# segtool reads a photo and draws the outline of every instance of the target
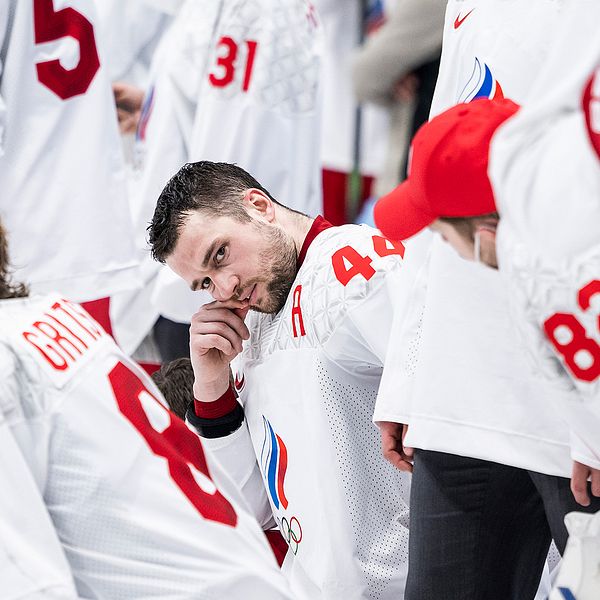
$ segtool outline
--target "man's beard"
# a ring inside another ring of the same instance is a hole
[[[293,240],[281,230],[277,228],[261,225],[259,227],[266,242],[266,247],[260,254],[261,264],[268,268],[268,272],[262,280],[266,283],[268,296],[260,306],[251,306],[252,310],[263,313],[273,314],[279,312],[284,306],[297,273],[297,253]]]

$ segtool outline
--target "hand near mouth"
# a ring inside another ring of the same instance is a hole
[[[216,400],[225,393],[229,386],[230,363],[242,350],[243,340],[249,339],[249,332],[244,320],[250,308],[248,300],[233,300],[223,301],[215,301],[204,305],[193,315],[190,328],[190,354],[195,377],[194,390],[195,398],[199,401],[210,402]]]

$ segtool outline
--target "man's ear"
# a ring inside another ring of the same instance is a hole
[[[275,209],[273,201],[263,192],[254,188],[246,190],[243,200],[243,205],[249,214],[255,218],[268,222],[272,222],[275,218]]]

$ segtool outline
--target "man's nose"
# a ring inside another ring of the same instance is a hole
[[[230,274],[220,273],[213,277],[213,285],[214,283],[213,296],[216,301],[227,301],[234,297],[236,292],[239,280],[236,276]]]

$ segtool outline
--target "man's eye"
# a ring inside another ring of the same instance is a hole
[[[211,282],[210,278],[206,277],[208,278],[204,278],[200,286],[201,289],[206,290],[210,287]]]
[[[221,246],[216,253],[215,258],[217,262],[220,262],[225,256],[225,250],[226,252],[225,246]]]

